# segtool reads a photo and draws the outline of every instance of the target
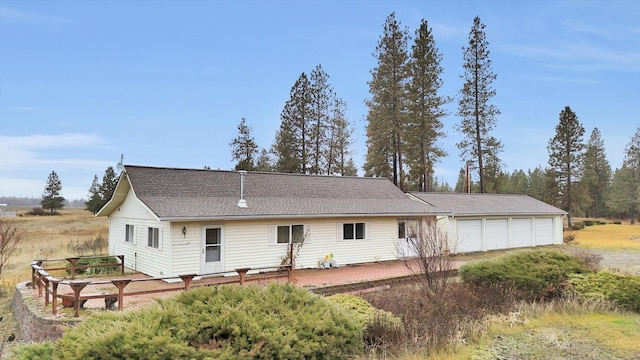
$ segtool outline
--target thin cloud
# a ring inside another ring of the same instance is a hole
[[[77,149],[100,148],[104,147],[103,140],[97,135],[88,134],[68,133],[70,134],[52,135],[6,136],[0,136],[0,151],[3,155],[0,161],[0,171],[4,172],[6,171],[20,169],[26,166],[31,167],[40,167],[44,166],[51,167],[56,165],[68,167],[83,167],[96,164],[96,160],[91,160],[71,158],[47,158],[48,152],[57,149]]]
[[[28,12],[13,9],[4,7],[0,7],[0,21],[8,23],[14,22],[15,23],[49,24],[56,24],[69,23],[69,20],[61,16],[55,15],[38,13]]]
[[[17,106],[19,107],[14,107],[14,110],[19,111],[40,111],[41,109],[41,108],[33,106]]]

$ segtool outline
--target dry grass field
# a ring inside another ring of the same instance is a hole
[[[620,225],[612,224],[588,226],[581,230],[572,232],[576,238],[575,240],[580,247],[592,249],[615,250],[640,250],[640,225],[637,224],[633,225],[627,223]]]
[[[53,216],[25,216],[29,209],[22,209],[18,211],[18,216],[10,219],[23,231],[22,239],[17,253],[8,262],[3,270],[2,279],[5,284],[13,284],[30,279],[30,262],[36,259],[43,259],[62,258],[74,255],[74,244],[76,248],[85,243],[93,242],[100,237],[104,240],[104,248],[95,250],[106,254],[106,240],[108,236],[108,220],[104,218],[98,218],[86,210],[78,209],[66,209],[61,211],[61,215]]]

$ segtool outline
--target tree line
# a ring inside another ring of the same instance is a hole
[[[390,13],[383,26],[383,32],[373,54],[378,64],[371,70],[371,79],[368,83],[370,96],[365,102],[368,109],[366,117],[367,154],[362,168],[365,176],[387,177],[403,191],[444,191],[492,193],[523,193],[568,211],[570,224],[573,216],[608,217],[636,217],[640,201],[640,128],[626,146],[622,167],[613,171],[606,157],[604,144],[599,130],[594,128],[588,141],[583,140],[585,129],[569,106],[561,110],[555,136],[548,143],[549,160],[546,166],[507,173],[499,156],[502,151],[502,142],[492,135],[500,110],[492,101],[497,92],[491,85],[498,76],[493,72],[485,26],[478,17],[474,17],[466,46],[462,46],[463,66],[461,77],[463,84],[456,97],[441,94],[442,55],[436,45],[432,30],[424,18],[413,35]],[[347,103],[338,96],[322,66],[318,64],[309,74],[302,72],[294,84],[280,114],[280,125],[269,148],[259,148],[252,134],[252,128],[243,117],[237,127],[238,135],[229,143],[236,170],[271,171],[307,174],[358,176],[358,170],[352,158],[353,126],[346,116]],[[434,171],[436,164],[448,155],[441,145],[446,136],[442,120],[448,114],[444,107],[455,99],[458,105],[456,130],[463,136],[457,144],[460,158],[464,164],[454,189],[444,182],[439,182]],[[117,182],[115,172],[109,167],[100,183],[95,175],[85,205],[88,211],[96,212],[109,200]],[[46,204],[59,204],[55,191],[47,190]],[[467,168],[475,173],[470,177]]]
[[[492,193],[524,193],[568,211],[570,215],[595,217],[612,216],[632,218],[638,214],[640,165],[638,135],[634,136],[625,149],[625,159],[621,169],[611,170],[599,130],[595,127],[588,142],[583,141],[584,129],[569,106],[562,110],[555,135],[548,143],[549,158],[547,166],[507,173],[499,156],[503,149],[501,141],[492,135],[500,110],[491,100],[497,94],[492,85],[497,76],[493,71],[485,28],[479,17],[474,17],[466,46],[462,47],[463,67],[461,77],[463,84],[456,97],[458,122],[455,128],[463,137],[457,144],[463,164],[454,190],[446,182],[438,182],[434,168],[447,154],[441,145],[446,136],[442,120],[448,113],[443,106],[454,101],[454,97],[441,94],[442,55],[436,45],[432,30],[424,18],[413,35],[390,13],[383,26],[383,32],[373,54],[378,63],[371,71],[369,86],[370,98],[365,100],[368,109],[366,131],[367,154],[362,168],[365,176],[385,176],[404,191],[444,191]],[[294,84],[281,114],[281,124],[271,147],[259,149],[244,118],[238,126],[238,135],[230,144],[236,169],[314,174],[358,175],[351,154],[353,129],[345,115],[346,103],[338,97],[328,81],[329,77],[319,64],[308,77],[304,72]],[[467,168],[475,173],[470,177]]]

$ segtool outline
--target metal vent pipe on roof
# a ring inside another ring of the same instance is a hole
[[[248,207],[247,203],[245,199],[244,193],[245,177],[248,171],[242,170],[239,171],[240,177],[240,199],[237,205],[237,206],[242,208],[246,208]]]

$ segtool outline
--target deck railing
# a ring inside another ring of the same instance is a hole
[[[78,258],[57,259],[45,261],[37,260],[32,262],[32,288],[38,290],[38,297],[44,296],[45,307],[51,304],[52,315],[57,315],[59,298],[65,306],[74,306],[74,317],[79,317],[80,309],[85,302],[92,299],[105,299],[105,308],[113,308],[117,301],[119,311],[124,309],[124,297],[129,296],[165,293],[182,290],[187,291],[192,288],[192,281],[197,277],[203,280],[215,278],[212,282],[203,281],[199,286],[206,286],[236,283],[243,285],[248,281],[271,278],[286,277],[288,282],[291,282],[293,265],[289,264],[266,267],[238,268],[233,271],[201,274],[184,274],[179,276],[143,278],[124,277],[124,255],[115,256],[121,261],[116,264],[87,265],[77,266]],[[81,269],[99,268],[108,266],[121,268],[121,276],[113,279],[75,280],[75,271]],[[146,282],[159,281],[150,289],[129,291],[125,293],[125,288],[130,284]],[[64,260],[69,261],[70,267],[54,267],[46,268],[42,266],[47,262],[59,261]],[[70,270],[72,279],[66,279],[52,276],[49,271]],[[69,288],[72,292],[60,293],[61,285]],[[224,278],[223,275],[228,275],[235,272],[238,276]],[[250,271],[254,273],[250,278],[246,276]],[[178,282],[182,282],[183,286],[175,286]]]

